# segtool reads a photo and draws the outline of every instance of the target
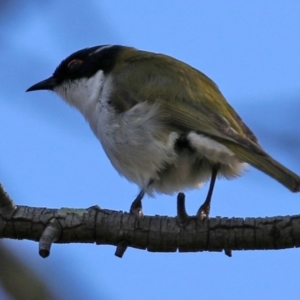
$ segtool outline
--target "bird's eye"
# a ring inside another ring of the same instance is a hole
[[[78,59],[74,59],[70,61],[67,65],[68,69],[72,72],[75,72],[80,66],[83,62],[83,61]]]

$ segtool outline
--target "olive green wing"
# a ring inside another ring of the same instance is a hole
[[[116,104],[121,111],[128,109],[136,103],[145,101],[158,103],[168,111],[172,113],[171,120],[174,118],[176,126],[181,126],[187,130],[203,131],[209,135],[221,135],[225,138],[228,134],[227,129],[231,128],[239,134],[256,143],[257,139],[252,132],[243,122],[239,116],[227,102],[213,81],[204,74],[184,63],[168,56],[130,49],[131,51],[127,49],[126,56],[121,59],[127,63],[122,63],[122,68],[117,66],[114,74],[115,82],[119,95]]]

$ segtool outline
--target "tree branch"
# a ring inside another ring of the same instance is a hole
[[[137,220],[133,214],[103,209],[96,206],[85,209],[71,209],[67,208],[53,209],[10,205],[11,210],[6,209],[10,199],[0,185],[0,238],[26,239],[40,242],[40,254],[43,258],[49,255],[51,243],[95,243],[99,245],[112,245],[117,246],[116,255],[122,257],[127,247],[146,249],[151,252],[172,252],[225,251],[226,255],[231,255],[231,250],[239,250],[286,249],[300,246],[300,215],[290,216],[280,216],[268,218],[212,218],[199,224],[195,216],[191,217],[186,215],[184,207],[184,194],[178,194],[178,217],[156,216],[152,217],[146,216],[141,220]],[[5,207],[4,212],[1,208]]]

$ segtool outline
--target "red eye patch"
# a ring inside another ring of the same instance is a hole
[[[67,65],[68,69],[69,68],[77,67],[83,63],[83,61],[78,59],[74,59],[70,61]]]

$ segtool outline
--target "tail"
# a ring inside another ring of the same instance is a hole
[[[258,169],[267,174],[278,181],[293,192],[300,192],[300,177],[279,163],[266,153],[261,151],[257,152],[236,144],[227,145],[227,147],[234,152],[236,156],[240,158],[243,161],[248,163]]]

